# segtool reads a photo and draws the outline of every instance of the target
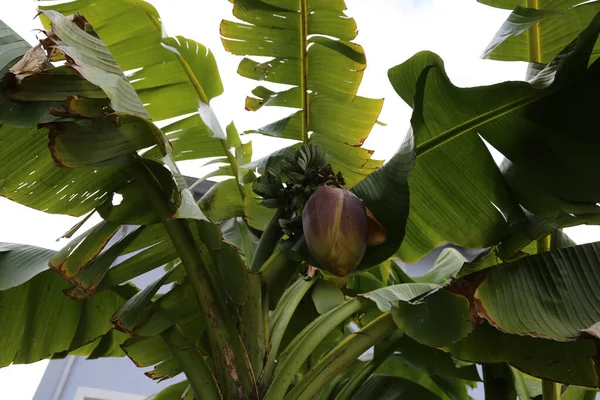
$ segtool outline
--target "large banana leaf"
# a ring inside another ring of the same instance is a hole
[[[102,203],[98,210],[106,220],[74,240],[62,250],[52,256],[50,265],[71,283],[72,287],[54,272],[47,271],[26,282],[27,276],[20,278],[20,285],[9,290],[20,304],[35,313],[43,313],[57,321],[60,310],[49,309],[53,303],[64,310],[68,328],[61,327],[63,335],[56,335],[56,343],[37,331],[37,326],[21,327],[37,319],[24,312],[14,312],[13,302],[1,308],[21,317],[13,322],[15,335],[29,341],[28,328],[44,345],[35,347],[31,355],[23,353],[15,360],[29,362],[60,352],[64,354],[93,341],[97,346],[90,345],[78,350],[78,354],[107,355],[116,354],[110,349],[125,338],[110,334],[111,325],[105,316],[113,313],[123,302],[120,296],[115,300],[112,288],[146,271],[176,258],[174,250],[147,263],[147,253],[142,252],[143,257],[133,258],[125,261],[126,272],[116,264],[108,275],[109,268],[140,234],[142,227],[109,246],[107,244],[123,222],[146,223],[158,222],[151,208],[147,207],[147,194],[131,184],[128,168],[134,151],[158,142],[159,156],[165,156],[168,150],[161,132],[146,119],[129,114],[115,113],[105,116],[97,109],[107,105],[94,102],[87,104],[76,86],[70,85],[74,102],[65,102],[62,110],[53,111],[59,118],[40,121],[37,114],[31,115],[28,123],[45,122],[50,132],[45,129],[3,127],[2,134],[21,136],[3,137],[11,144],[4,147],[8,159],[19,156],[7,168],[6,176],[15,180],[23,176],[31,176],[32,184],[21,181],[14,192],[26,187],[30,202],[35,197],[40,203],[23,203],[45,209],[54,206],[53,211],[81,214]],[[69,58],[65,66],[55,70],[74,69],[76,82],[93,81],[98,94],[104,92],[111,101],[110,108],[128,112],[137,97],[101,41],[83,30],[73,22],[54,11],[43,14],[52,22],[53,32],[48,36]],[[155,161],[145,160],[145,166],[167,196],[181,205],[171,217],[192,217],[197,209],[185,203],[187,192],[174,190],[180,183],[176,168],[168,156],[162,160],[169,163],[170,171]],[[33,58],[39,54],[37,48],[25,56],[25,61],[36,61],[34,70],[14,69],[14,90],[10,92],[11,96],[28,93],[27,101],[39,100],[44,80],[35,80],[45,73],[44,68],[54,71],[43,53],[43,58]],[[23,162],[23,155],[31,154],[32,161],[47,160],[47,164],[39,173],[49,192],[47,196],[33,196],[32,187],[37,177],[29,162]],[[165,242],[164,232],[154,233],[141,238],[147,246],[133,243],[133,247],[156,253],[155,247]],[[81,315],[91,315],[86,306],[104,314],[93,318],[90,326],[77,322]],[[45,294],[47,288],[58,300],[32,298],[33,293]],[[97,189],[89,184],[98,182],[96,176],[105,179],[106,185]],[[89,299],[106,275],[110,278],[99,292]],[[58,187],[49,179],[55,174],[66,183]],[[122,195],[121,205],[111,201],[112,192]],[[5,336],[17,349],[20,344],[8,332]],[[47,99],[41,99],[43,108],[48,108]],[[44,277],[52,278],[51,282],[39,281]],[[71,119],[59,119],[66,112]],[[64,166],[77,168],[57,168],[53,164]],[[59,292],[65,291],[75,302]],[[28,342],[22,346],[25,350],[31,346]],[[133,95],[133,101],[122,103]],[[37,271],[35,264],[29,276]],[[74,201],[82,191],[82,199]],[[146,114],[142,108],[137,114]],[[50,135],[50,153],[47,147]],[[90,163],[98,165],[86,167]],[[66,190],[71,185],[72,192]],[[39,147],[31,146],[37,142]]]
[[[541,4],[540,9],[526,8],[531,6],[522,4],[513,11],[501,27],[484,52],[483,57],[497,60],[512,61],[526,61],[547,64],[585,28],[600,9],[600,2],[596,1],[589,2],[579,1],[553,1],[546,4]],[[591,59],[595,61],[600,51],[600,46],[595,46]]]
[[[448,242],[471,248],[482,248],[497,243],[508,231],[508,223],[504,215],[510,215],[514,206],[503,177],[481,138],[474,135],[465,135],[423,154],[417,154],[415,166],[409,181],[411,199],[405,238],[397,255],[406,262],[418,260],[443,243]],[[447,130],[439,110],[425,109],[416,102],[422,99],[423,94],[416,92],[419,75],[437,56],[426,52],[415,55],[408,61],[390,70],[390,80],[403,99],[414,108],[413,129],[416,147],[429,140],[436,140]],[[453,100],[436,97],[436,104],[441,104]],[[434,100],[426,97],[428,103]]]
[[[499,8],[512,10],[517,7],[532,7],[533,1],[531,0],[476,0],[479,2],[490,6]],[[582,3],[582,0],[535,0],[539,9],[562,9],[566,8]]]
[[[261,133],[299,140],[307,140],[309,133],[311,142],[321,144],[330,157],[334,169],[342,171],[348,185],[352,187],[382,163],[371,159],[372,152],[361,147],[376,121],[382,106],[382,100],[369,99],[356,96],[366,62],[363,48],[352,41],[357,35],[356,22],[344,14],[345,4],[339,0],[327,2],[318,0],[294,1],[235,0],[233,10],[234,16],[244,22],[223,21],[220,27],[224,48],[235,55],[274,57],[262,63],[245,57],[240,63],[238,73],[251,79],[292,85],[292,88],[277,92],[261,86],[257,87],[246,101],[246,109],[255,111],[263,106],[281,106],[301,109],[288,117],[259,129]]]
[[[220,175],[238,177],[237,165],[247,164],[251,155],[251,145],[240,142],[237,132],[230,134],[232,128],[228,127],[227,134],[222,129],[208,104],[211,99],[221,94],[223,89],[215,60],[212,52],[197,42],[181,37],[166,37],[156,10],[147,2],[112,0],[104,1],[78,0],[58,5],[44,6],[44,1],[40,1],[41,9],[50,8],[68,15],[79,11],[90,22],[123,71],[134,71],[127,76],[152,119],[162,120],[185,117],[167,125],[162,129],[173,146],[172,155],[176,161],[213,157],[221,157],[226,168],[220,168],[211,176]],[[225,189],[218,185],[213,192],[220,190],[221,196],[237,203],[245,203],[249,207],[244,190],[233,185]],[[233,214],[225,209],[208,216],[215,222],[225,218],[245,215],[240,211]],[[160,157],[158,149],[154,148],[144,153],[144,157]],[[119,23],[121,19],[136,29],[124,31]],[[219,204],[210,204],[211,209],[221,208]],[[236,154],[231,154],[232,147]]]
[[[423,344],[444,347],[457,358],[473,362],[508,362],[528,374],[570,384],[595,387],[600,385],[594,365],[597,361],[597,343],[600,309],[597,293],[600,283],[595,272],[600,264],[600,243],[593,243],[554,250],[522,258],[514,263],[498,265],[454,281],[442,288],[408,301],[401,288],[407,285],[382,289],[374,293],[385,291],[388,300],[394,303],[392,313],[396,322],[408,336]],[[423,312],[427,312],[428,318],[422,319]]]
[[[223,89],[216,63],[212,52],[197,42],[181,37],[170,37],[166,35],[158,14],[152,5],[143,1],[121,0],[100,1],[90,0],[78,0],[57,4],[46,5],[46,0],[40,0],[40,9],[50,9],[66,14],[81,13],[92,26],[114,58],[122,71],[128,71],[127,76],[149,115],[154,121],[180,118],[162,129],[173,145],[172,156],[177,161],[211,157],[225,157],[230,165],[236,165],[235,157],[230,153],[230,147],[238,147],[228,141],[225,133],[209,105],[210,100],[222,93]],[[147,157],[159,156],[155,149],[146,153]],[[235,171],[222,174],[235,176]]]
[[[110,315],[125,302],[124,291],[118,290],[120,294],[113,290],[106,291],[91,299],[83,301],[72,301],[61,292],[69,286],[59,275],[47,268],[48,259],[55,253],[54,251],[25,245],[2,244],[2,251],[0,255],[0,318],[4,321],[0,329],[0,341],[3,350],[0,355],[0,366],[6,366],[12,363],[30,363],[57,355],[75,351],[83,346],[87,349],[85,354],[91,354],[100,344],[99,337],[110,333],[113,327],[110,321]]]
[[[540,74],[536,82],[508,82],[487,87],[459,88],[452,84],[444,71],[441,59],[433,53],[425,52],[390,70],[390,79],[396,90],[414,108],[412,121],[417,149],[417,161],[411,180],[411,210],[407,227],[407,235],[399,254],[405,260],[417,260],[444,240],[467,247],[485,247],[498,242],[507,232],[508,224],[521,214],[507,192],[506,183],[477,133],[490,143],[539,186],[556,196],[573,202],[588,203],[588,209],[593,207],[600,195],[595,186],[588,183],[600,169],[595,165],[600,143],[589,130],[598,103],[595,89],[597,82],[595,66],[587,67],[591,51],[600,30],[600,18],[596,17],[589,27],[572,43]]]
[[[107,167],[101,169],[85,168],[75,170],[56,168],[47,147],[48,138],[46,129],[38,130],[35,125],[43,121],[52,102],[28,103],[11,101],[2,91],[0,95],[0,118],[3,122],[0,126],[0,134],[4,144],[0,152],[3,162],[0,168],[0,194],[10,199],[33,208],[53,213],[60,213],[78,216],[86,213],[104,201],[107,194],[122,182],[124,178],[115,168]],[[0,69],[4,78],[10,67],[27,52],[30,46],[2,22],[0,36],[3,44],[0,48]],[[78,92],[70,92],[74,96]]]

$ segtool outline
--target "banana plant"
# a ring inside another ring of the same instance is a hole
[[[599,223],[599,193],[593,184],[599,140],[589,132],[598,101],[595,51],[600,25],[594,2],[485,2],[515,10],[487,52],[496,58],[521,59],[521,35],[527,31],[528,60],[539,70],[528,82],[508,82],[487,87],[459,88],[453,85],[437,55],[424,51],[389,71],[389,80],[399,95],[413,108],[411,127],[396,155],[384,164],[361,146],[377,120],[383,101],[356,95],[367,62],[362,47],[353,41],[358,31],[342,0],[234,0],[232,13],[240,22],[222,21],[221,34],[225,49],[243,57],[237,72],[246,78],[291,86],[281,92],[259,85],[245,101],[252,112],[269,105],[296,109],[288,117],[249,132],[294,139],[297,143],[260,160],[252,160],[252,146],[233,124],[221,128],[209,102],[224,91],[215,59],[205,46],[185,38],[168,36],[154,7],[138,0],[74,0],[58,4],[40,0],[40,43],[32,48],[5,25],[0,26],[0,134],[3,138],[0,194],[37,210],[82,217],[65,236],[72,240],[58,252],[13,243],[0,245],[0,315],[8,322],[0,332],[0,366],[74,354],[91,358],[127,356],[152,379],[163,380],[183,373],[186,379],[155,395],[154,399],[355,399],[370,398],[469,399],[468,388],[482,380],[475,365],[481,363],[486,396],[497,398],[587,399],[600,384],[596,369],[598,327],[598,243],[575,245],[561,229],[569,226]],[[220,165],[216,171],[198,180],[224,175],[196,204],[176,162],[197,159]],[[444,250],[423,277],[409,277],[401,263],[422,259],[444,242],[482,250],[476,259],[467,259],[453,247]],[[153,284],[141,289],[130,282],[135,276],[162,268]],[[484,140],[506,156],[501,166],[495,163]],[[93,212],[102,222],[77,235]],[[575,15],[581,16],[577,26],[562,23]],[[545,29],[546,19],[562,29]]]

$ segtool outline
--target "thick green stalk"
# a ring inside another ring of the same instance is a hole
[[[267,226],[262,235],[257,246],[250,268],[251,271],[258,271],[266,261],[267,261],[274,251],[279,241],[283,235],[283,232],[279,224],[279,220],[285,216],[286,212],[280,208],[276,212]]]
[[[341,305],[316,319],[299,333],[287,347],[278,359],[278,363],[273,380],[266,395],[263,400],[279,400],[283,399],[288,388],[301,366],[308,358],[314,350],[325,338],[330,332],[355,313],[359,312],[371,304],[369,300],[356,298]]]
[[[550,251],[551,249],[551,235],[549,235],[537,241],[536,245],[538,254],[543,252]]]
[[[265,340],[264,336],[265,332],[264,325],[267,321],[263,321],[263,305],[262,286],[260,274],[248,271],[247,276],[248,297],[246,302],[240,310],[241,318],[241,335],[250,360],[255,377],[260,376],[265,358],[266,353]]]
[[[543,400],[560,400],[561,396],[561,390],[560,392],[561,386],[557,383],[552,381],[546,380],[542,380],[542,388]]]
[[[308,45],[307,41],[308,33],[308,13],[307,0],[299,0],[300,34],[300,41],[301,49],[300,54],[301,66],[300,89],[302,98],[301,103],[303,115],[302,124],[302,140],[305,144],[309,142],[308,133],[310,129],[310,95],[308,91]]]
[[[282,297],[273,315],[273,320],[266,365],[262,379],[262,387],[268,387],[271,381],[275,365],[275,360],[285,332],[288,325],[301,300],[318,279],[303,280],[301,279],[294,283]]]
[[[532,61],[537,63],[541,63],[541,45],[540,26],[538,22],[532,27],[528,30],[529,50],[529,57]],[[539,0],[527,0],[527,8],[539,9]]]
[[[315,365],[294,387],[285,397],[285,400],[307,400],[314,399],[328,384],[332,380],[346,369],[358,357],[378,342],[391,334],[398,329],[390,313],[385,313],[374,320],[359,331],[349,336],[342,341]]]
[[[193,344],[185,343],[184,336],[176,324],[162,333],[161,336],[168,346],[177,362],[178,362],[196,394],[196,398],[200,398],[208,400],[220,400],[222,397],[216,381],[206,361]]]
[[[337,400],[350,400],[355,393],[360,387],[390,355],[392,355],[399,345],[399,339],[391,340],[386,346],[374,356],[372,360],[367,363],[353,376],[349,379],[347,383],[334,399]]]
[[[143,191],[157,213],[179,256],[194,291],[203,316],[217,369],[219,373],[219,379],[225,379],[228,391],[227,396],[234,399],[243,399],[256,392],[256,386],[249,360],[231,314],[227,310],[219,293],[214,273],[204,261],[195,241],[186,219],[169,219],[173,213],[169,202],[162,191],[159,183],[151,172],[139,157],[136,161],[128,170]]]

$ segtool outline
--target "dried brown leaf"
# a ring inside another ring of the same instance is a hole
[[[28,50],[22,58],[14,66],[10,68],[9,72],[13,74],[18,84],[23,79],[28,76],[41,73],[48,60],[46,52],[41,44]]]

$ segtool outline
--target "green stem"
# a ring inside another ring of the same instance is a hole
[[[372,304],[364,299],[355,298],[339,306],[314,320],[297,335],[277,359],[278,364],[276,369],[274,378],[263,400],[282,400],[296,373],[318,345],[322,342],[329,333],[348,318]]]
[[[560,384],[547,380],[542,380],[542,388],[543,400],[560,400],[561,396],[560,388]]]
[[[529,48],[529,57],[531,61],[538,63],[542,63],[541,54],[541,43],[540,26],[538,22],[532,27],[528,30]],[[527,0],[527,8],[535,9],[539,9],[539,0]]]
[[[279,219],[285,216],[285,211],[280,208],[276,212],[267,226],[262,235],[257,246],[250,268],[251,271],[258,271],[269,258],[271,256],[283,234],[283,232],[279,224]]]
[[[390,355],[392,355],[398,347],[400,340],[396,338],[395,340],[390,340],[389,343],[374,356],[372,360],[367,363],[354,375],[350,378],[348,382],[334,399],[337,400],[350,400],[355,393],[360,387]]]
[[[193,344],[185,343],[185,338],[177,325],[173,325],[172,327],[161,333],[161,336],[168,346],[190,383],[195,393],[195,397],[210,400],[218,400],[222,399],[217,383],[206,361]]]
[[[273,313],[271,335],[269,342],[269,349],[262,381],[263,387],[269,387],[275,366],[275,361],[285,332],[290,321],[300,302],[318,279],[313,279],[307,280],[299,279],[285,292]]]
[[[314,399],[328,384],[332,380],[346,369],[357,358],[367,350],[381,340],[382,340],[398,329],[389,312],[380,316],[367,325],[360,331],[350,335],[342,341],[315,365],[294,387],[285,397],[285,400],[307,400]]]
[[[148,200],[153,206],[173,244],[185,269],[201,310],[207,330],[209,341],[214,354],[220,379],[225,379],[231,398],[246,398],[250,394],[256,392],[256,387],[249,360],[231,314],[227,310],[222,299],[212,270],[205,263],[187,221],[180,219],[169,219],[173,213],[170,203],[162,191],[159,183],[140,157],[128,170],[139,186],[145,193]]]
[[[263,305],[262,286],[260,274],[248,271],[247,274],[247,281],[248,293],[246,303],[241,307],[240,314],[241,335],[251,363],[254,374],[257,378],[261,373],[266,353],[265,340],[264,336],[265,332],[264,325],[266,322],[263,318]]]
[[[300,22],[300,40],[301,50],[300,54],[301,66],[300,89],[302,97],[301,102],[303,115],[302,122],[302,142],[306,144],[310,141],[308,136],[310,120],[310,95],[308,92],[308,45],[307,41],[308,33],[308,15],[307,0],[299,0]]]
[[[551,249],[551,234],[543,238],[538,240],[536,244],[537,244],[537,250],[538,254],[543,252],[550,251]]]

